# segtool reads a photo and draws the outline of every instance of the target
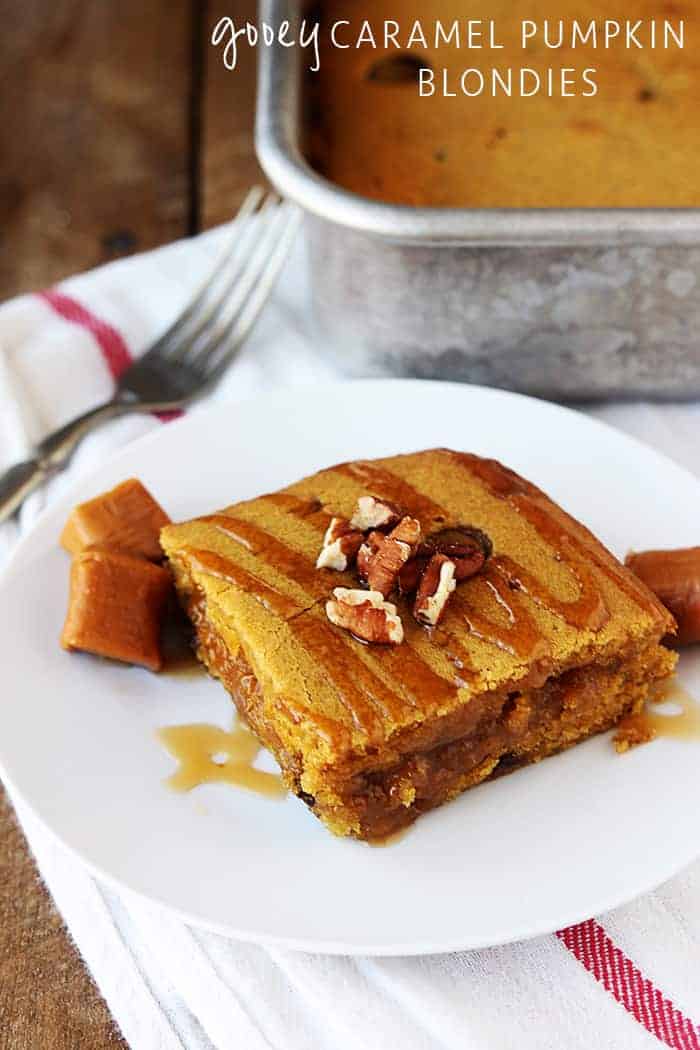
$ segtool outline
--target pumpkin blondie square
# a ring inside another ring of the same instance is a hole
[[[344,463],[319,472],[288,487],[161,530],[161,540],[182,603],[194,624],[198,656],[230,693],[241,715],[278,761],[287,785],[333,833],[371,840],[385,837],[479,782],[549,756],[613,726],[621,717],[640,710],[652,683],[671,674],[677,657],[660,643],[676,626],[654,595],[587,530],[535,486],[497,462],[466,453],[437,449],[369,461]]]

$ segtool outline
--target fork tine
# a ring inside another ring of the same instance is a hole
[[[277,242],[271,249],[259,274],[256,285],[239,312],[231,320],[208,355],[206,380],[208,386],[216,383],[233,359],[254,325],[275,283],[300,223],[301,211],[296,206],[288,205],[289,210]]]
[[[238,233],[245,220],[254,212],[264,195],[263,189],[257,185],[249,191],[230,225],[230,238],[213,270],[208,274],[193,297],[185,308],[165,331],[147,350],[147,354],[164,352],[173,345],[173,339],[190,321],[207,297],[211,286],[226,268],[239,243]]]
[[[222,313],[228,313],[239,278],[249,264],[250,254],[246,259],[246,253],[243,249],[239,252],[234,252],[226,261],[228,265],[225,275],[225,282],[218,281],[220,288],[216,291],[216,280],[212,280],[208,295],[204,298],[198,310],[190,319],[191,324],[195,324],[194,329],[189,325],[183,326],[182,330],[176,333],[172,344],[167,351],[169,360],[179,360],[192,349],[203,334],[209,329]],[[266,217],[279,206],[279,198],[270,193],[256,213],[257,220],[264,224]],[[212,295],[212,289],[217,293]]]
[[[252,256],[231,291],[231,295],[224,311],[222,321],[199,347],[195,347],[188,357],[188,363],[194,367],[204,370],[208,367],[209,358],[216,353],[226,335],[232,331],[247,305],[248,300],[257,297],[256,283],[261,280],[271,258],[280,257],[280,263],[286,253],[290,236],[298,223],[298,212],[292,205],[278,205]],[[277,251],[282,241],[283,252]],[[270,285],[265,288],[265,297],[268,293]]]

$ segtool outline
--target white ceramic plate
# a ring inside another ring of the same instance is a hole
[[[69,507],[134,474],[142,478],[176,520],[270,490],[333,462],[444,445],[497,457],[532,479],[589,526],[620,556],[628,549],[698,543],[700,485],[688,473],[633,440],[578,414],[547,403],[487,389],[409,381],[369,382],[283,392],[243,404],[198,411],[132,445],[45,515],[17,552],[1,591],[2,695],[0,706],[0,760],[5,777],[50,829],[97,873],[113,883],[178,910],[187,920],[238,937],[310,950],[374,954],[424,953],[491,945],[544,933],[609,909],[664,881],[700,853],[700,742],[661,739],[621,757],[615,754],[608,735],[468,793],[419,821],[405,838],[382,850],[332,837],[298,800],[273,801],[222,785],[200,787],[188,795],[174,794],[162,784],[174,764],[154,735],[158,726],[194,721],[231,722],[231,703],[220,686],[204,677],[172,678],[65,653],[57,646],[67,595],[68,559],[57,543]],[[700,658],[688,653],[681,660],[681,679],[700,697]]]

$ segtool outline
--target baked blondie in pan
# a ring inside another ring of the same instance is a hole
[[[371,840],[385,836],[483,780],[551,755],[615,724],[622,716],[640,708],[653,681],[671,674],[676,656],[660,644],[675,623],[653,595],[582,526],[533,485],[497,462],[443,448],[377,460],[345,463],[320,472],[278,492],[230,506],[220,512],[163,528],[160,539],[173,571],[179,596],[195,627],[199,657],[228,690],[245,720],[276,757],[288,785],[333,832]],[[375,552],[383,558],[392,534],[371,510],[390,505],[404,532],[401,564],[424,561],[422,615],[413,588],[399,594],[397,566],[380,580]],[[468,525],[472,534],[489,538],[475,574],[458,582],[453,552],[438,554],[430,587],[425,563],[433,556],[429,538]],[[365,600],[357,597],[362,557],[376,560]],[[362,520],[357,501],[363,498],[368,515]],[[351,542],[331,544],[352,533]]]

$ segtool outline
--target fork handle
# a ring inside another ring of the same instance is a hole
[[[4,522],[18,510],[26,498],[46,481],[50,476],[65,468],[81,439],[98,424],[108,419],[132,410],[132,406],[118,401],[110,401],[85,413],[51,433],[37,445],[31,458],[14,465],[0,476],[0,523]]]

